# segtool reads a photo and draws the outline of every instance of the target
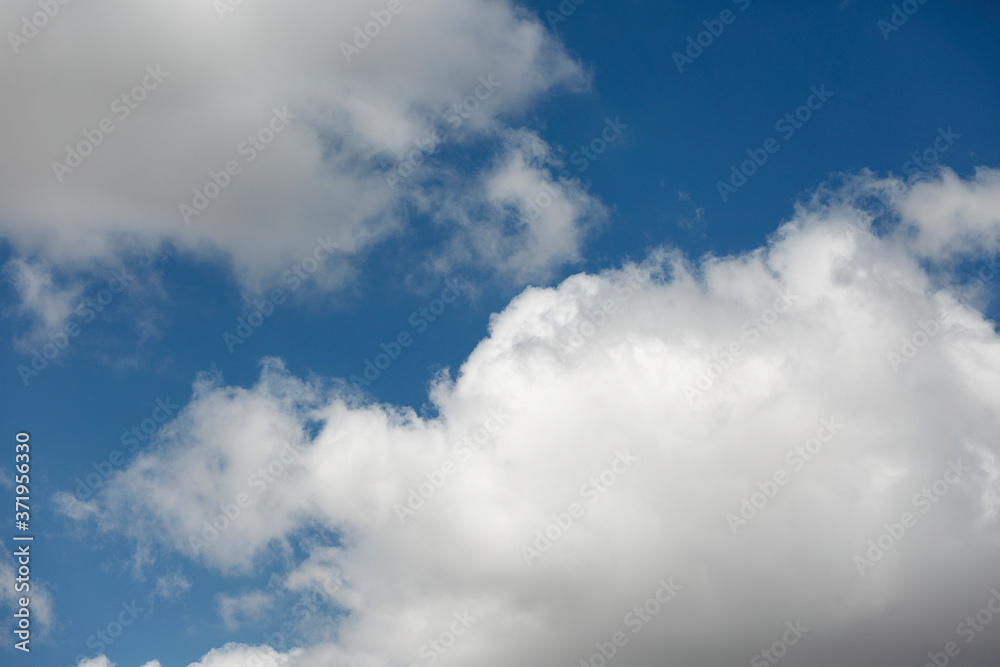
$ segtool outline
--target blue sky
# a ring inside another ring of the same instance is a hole
[[[390,15],[387,2],[245,3],[221,14],[212,2],[62,5],[34,32],[25,28],[40,4],[19,0],[0,10],[11,35],[0,73],[6,91],[0,206],[6,454],[1,485],[13,497],[14,434],[31,436],[32,584],[38,588],[30,655],[16,649],[8,631],[1,664],[119,666],[240,665],[276,631],[288,639],[261,664],[429,664],[419,647],[468,607],[482,618],[439,664],[578,664],[612,636],[622,614],[671,575],[684,582],[667,623],[618,647],[622,666],[675,656],[694,664],[752,660],[801,612],[817,627],[787,660],[924,663],[1000,585],[996,564],[1000,360],[995,279],[980,273],[1000,247],[1000,44],[1000,8],[989,2],[822,2],[790,7],[755,2],[547,2],[403,0]],[[747,538],[723,518],[772,473],[783,452],[835,412],[846,419],[845,444],[814,465]],[[519,548],[630,442],[644,463],[613,487],[542,562],[524,565]],[[394,508],[497,404],[514,415],[428,505],[410,524]],[[276,459],[288,439],[303,451],[205,552],[192,552],[186,538],[247,486],[247,472]],[[770,547],[800,582],[772,589],[753,623],[736,617],[760,591],[750,584],[726,594],[742,563],[771,583],[769,564],[747,555]],[[907,507],[919,516],[912,536],[866,574],[851,558]],[[971,468],[925,520],[908,498],[961,455]],[[1000,665],[996,626],[959,641],[968,664]],[[759,339],[740,333],[782,293],[801,295]],[[260,327],[230,350],[225,337],[277,290]],[[347,62],[341,51],[373,13],[392,17]],[[702,387],[695,381],[736,341],[747,355]],[[111,644],[93,640],[131,602],[143,610]],[[181,214],[214,175],[225,187],[188,225]],[[579,331],[584,313],[596,327],[576,355],[547,357]],[[63,178],[52,167],[89,136],[102,138]],[[735,610],[718,647],[700,620],[723,608]],[[42,369],[24,370],[69,325],[79,329]],[[470,100],[478,107],[458,124],[444,120],[454,103]],[[368,384],[355,382],[385,351],[394,356]],[[269,139],[251,161],[241,149],[248,135]],[[905,346],[921,330],[928,342],[911,361]],[[78,489],[97,468],[109,472],[98,489]],[[123,117],[108,103],[124,94],[136,107]],[[325,595],[319,571],[342,581],[336,595]],[[862,202],[882,201],[883,215],[865,218]],[[919,328],[945,310],[941,333]],[[882,638],[864,632],[877,608]],[[581,581],[596,581],[593,597],[573,592]],[[291,109],[290,123],[273,122],[275,110]],[[131,452],[127,431],[148,434]],[[839,232],[848,222],[864,240]]]

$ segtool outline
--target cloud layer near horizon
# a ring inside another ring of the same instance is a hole
[[[301,652],[265,655],[274,665],[424,665],[431,645],[464,612],[476,620],[439,659],[445,665],[580,664],[621,630],[627,639],[614,664],[744,664],[782,638],[788,621],[810,628],[788,652],[786,664],[921,664],[928,653],[956,640],[968,665],[999,653],[1000,637],[992,626],[966,641],[956,631],[963,619],[985,608],[999,580],[1000,446],[1000,337],[981,311],[997,284],[1000,172],[984,169],[965,182],[948,171],[932,182],[909,184],[862,175],[803,202],[762,248],[737,256],[690,260],[671,250],[655,250],[642,263],[594,275],[574,275],[554,288],[528,288],[491,319],[489,332],[453,377],[437,377],[429,396],[439,414],[425,419],[409,408],[369,403],[337,381],[299,380],[270,358],[253,388],[228,386],[216,375],[199,378],[190,404],[162,431],[156,448],[140,456],[76,516],[100,515],[103,529],[126,532],[141,545],[182,553],[210,568],[238,576],[301,547],[308,555],[288,570],[274,596],[280,618],[283,596],[313,590],[332,594],[336,612],[325,626],[297,630]],[[199,666],[242,665],[256,649],[231,644],[205,657]],[[634,611],[661,590],[662,580],[680,587],[668,604],[640,624]],[[242,495],[250,500],[215,538],[203,528]],[[860,203],[876,195],[887,214],[874,221]],[[422,503],[407,498],[440,484]]]

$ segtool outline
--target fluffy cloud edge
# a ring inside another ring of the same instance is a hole
[[[1000,505],[1000,469],[994,436],[1000,426],[1000,338],[975,304],[976,290],[951,271],[958,248],[979,264],[995,243],[966,243],[968,228],[989,239],[1000,231],[988,205],[1000,187],[994,170],[982,170],[958,186],[947,172],[931,185],[869,180],[863,190],[841,190],[804,201],[763,247],[737,256],[690,260],[674,250],[656,251],[642,264],[567,279],[555,288],[528,288],[491,319],[489,334],[468,356],[454,380],[442,375],[429,392],[439,417],[423,419],[410,408],[377,404],[291,376],[276,359],[267,362],[256,386],[242,389],[204,378],[155,454],[143,455],[100,494],[109,530],[132,524],[136,540],[150,539],[150,527],[167,532],[160,544],[222,571],[246,571],[290,550],[314,525],[336,533],[336,544],[311,543],[309,559],[287,574],[287,590],[320,589],[324,573],[334,584],[325,590],[341,614],[334,639],[313,636],[296,665],[408,663],[424,655],[455,613],[483,620],[448,655],[466,664],[499,665],[514,660],[588,659],[598,643],[637,619],[616,612],[654,598],[676,580],[681,593],[666,609],[668,628],[634,641],[628,662],[646,662],[667,651],[686,659],[749,660],[785,622],[825,628],[802,646],[816,665],[839,664],[847,654],[866,661],[912,648],[914,658],[954,637],[956,624],[990,597],[989,570],[1000,550],[995,531]],[[925,197],[936,184],[943,196],[956,192],[967,200],[910,216],[908,196]],[[857,192],[880,194],[897,219],[882,219],[858,204]],[[999,645],[983,634],[967,652],[985,656]],[[906,623],[872,634],[888,608]],[[708,618],[729,629],[726,641],[714,641]],[[955,546],[964,544],[966,568],[954,571]],[[225,461],[226,474],[209,474],[212,461]],[[977,278],[991,292],[996,271]],[[942,265],[933,270],[922,264],[928,253]]]

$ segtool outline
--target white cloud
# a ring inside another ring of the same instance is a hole
[[[69,319],[83,289],[83,285],[77,282],[67,285],[60,285],[54,277],[52,267],[41,261],[32,261],[21,258],[13,258],[3,266],[4,277],[12,283],[20,298],[19,311],[31,321],[32,327],[26,335],[18,341],[22,347],[28,347],[43,339],[46,334],[62,334],[66,323]]]
[[[238,628],[243,620],[261,620],[264,616],[264,612],[274,604],[272,598],[262,591],[253,591],[242,595],[231,596],[224,594],[220,594],[217,599],[220,615],[227,628],[232,629]]]
[[[487,169],[480,173],[478,188],[466,191],[461,188],[447,187],[437,191],[424,203],[443,224],[457,224],[462,233],[457,233],[442,261],[463,261],[501,267],[507,277],[519,283],[549,277],[552,269],[577,260],[587,233],[606,217],[607,211],[601,203],[584,190],[580,182],[575,180],[556,181],[547,168],[556,164],[550,147],[533,132],[507,132],[505,149]],[[456,197],[456,191],[465,193]],[[445,272],[451,267],[441,267]]]
[[[1000,228],[1000,170],[979,169],[974,178],[964,181],[949,169],[941,171],[941,180],[916,183],[901,198],[899,205],[900,214],[919,232],[914,246],[921,255],[935,258],[982,253],[996,254],[1000,249],[1000,238],[997,233]]]
[[[677,221],[677,225],[682,228],[694,232],[703,232],[706,226],[704,218],[704,208],[695,205],[689,193],[682,191],[678,191],[678,200],[689,203],[691,213],[680,216]]]
[[[72,492],[58,491],[53,495],[53,500],[57,510],[61,513],[73,519],[82,519],[95,516],[99,513],[99,506],[93,501],[79,501]]]
[[[399,210],[401,192],[389,189],[383,176],[423,138],[439,130],[447,143],[500,132],[541,95],[559,86],[578,91],[588,85],[583,71],[538,19],[505,0],[422,0],[406,7],[362,52],[346,62],[340,43],[354,39],[354,28],[372,20],[369,6],[346,2],[245,3],[221,20],[210,2],[131,3],[101,0],[84,12],[65,7],[0,70],[0,83],[7,92],[0,104],[6,122],[0,132],[5,151],[0,158],[0,219],[17,250],[73,270],[138,248],[153,250],[169,245],[227,263],[249,286],[272,277],[312,248],[316,237],[330,235],[349,256],[406,224]],[[491,75],[503,85],[473,112],[457,132],[450,127],[447,111],[477,93],[481,78]],[[213,180],[222,191],[186,225],[179,204],[194,207],[195,193]],[[67,162],[67,146],[90,141],[96,145],[69,174],[53,164]],[[21,26],[22,13],[37,8],[8,2],[0,10],[4,25]],[[351,273],[334,261],[324,268],[340,278]],[[283,121],[274,111],[286,108],[294,116]],[[259,146],[244,142],[262,130]],[[103,118],[114,128],[107,134],[99,128]],[[224,172],[230,160],[238,163],[229,176]]]
[[[104,654],[91,658],[84,658],[78,663],[77,667],[116,667],[116,663],[111,662]],[[160,662],[156,660],[152,660],[143,664],[142,667],[162,667]]]
[[[33,572],[28,582],[29,590],[16,590],[15,585],[19,583],[23,585],[26,581],[17,582],[19,564],[6,546],[0,546],[0,609],[4,610],[5,621],[2,627],[7,635],[13,637],[13,631],[15,627],[13,613],[21,608],[19,600],[23,597],[28,597],[30,601],[29,609],[32,626],[32,639],[47,640],[55,619],[53,597],[44,580],[39,580]],[[23,543],[16,543],[17,548],[23,547]]]
[[[295,657],[296,652],[280,653],[267,646],[260,646],[256,647],[230,643],[219,649],[214,649],[196,663],[192,663],[189,667],[245,667],[249,665],[256,665],[260,667],[282,667],[296,665]]]
[[[156,584],[152,593],[151,598],[159,597],[168,600],[181,598],[191,586],[191,582],[179,571],[176,571],[161,577],[157,577]]]
[[[101,655],[91,658],[85,658],[78,663],[77,667],[115,667],[116,663],[111,662],[105,655]]]
[[[425,664],[430,645],[464,612],[476,618],[444,659],[463,665],[578,664],[621,629],[629,641],[614,660],[622,666],[660,663],[665,655],[682,664],[745,664],[798,620],[811,629],[788,654],[811,665],[918,661],[956,637],[956,624],[986,605],[996,585],[998,471],[996,433],[1000,432],[1000,337],[950,276],[919,261],[972,248],[959,238],[974,228],[988,250],[999,232],[991,208],[958,201],[935,215],[908,212],[914,198],[946,195],[990,202],[1000,185],[995,172],[982,171],[976,185],[944,179],[932,184],[868,183],[876,191],[891,192],[901,225],[873,234],[850,189],[804,203],[762,248],[742,255],[690,261],[672,250],[656,251],[642,265],[569,278],[555,288],[528,288],[491,320],[488,336],[471,352],[454,379],[439,377],[430,393],[439,416],[426,420],[410,409],[364,403],[337,384],[331,389],[295,378],[276,360],[266,362],[258,384],[246,390],[205,376],[157,451],[140,457],[98,496],[108,527],[186,554],[220,570],[249,572],[318,526],[339,531],[340,546],[309,544],[307,558],[287,574],[287,588],[320,587],[325,575],[338,584],[327,589],[342,610],[335,640],[307,648],[295,666]],[[637,635],[625,616],[671,578],[683,588]],[[915,519],[885,554],[859,575],[857,559],[888,530],[897,531],[905,511]],[[961,649],[967,661],[984,660],[1000,651],[998,634],[985,631]],[[730,519],[760,489],[776,491],[742,526]],[[573,511],[572,525],[546,549],[536,533]],[[401,524],[399,505],[423,485],[427,499]],[[243,648],[230,646],[198,664],[222,665]],[[938,235],[926,246],[903,231],[913,224]],[[498,410],[503,424],[490,435],[488,416]],[[465,450],[465,435],[481,441],[480,451]],[[950,237],[941,221],[962,218]],[[189,536],[204,535],[207,543],[195,551]],[[542,552],[526,564],[525,544]],[[221,532],[202,531],[214,519]],[[935,501],[916,498],[926,487]]]

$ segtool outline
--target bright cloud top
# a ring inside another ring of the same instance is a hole
[[[439,416],[424,419],[409,409],[366,403],[338,382],[303,381],[271,359],[253,388],[230,387],[212,375],[198,380],[192,402],[163,431],[157,451],[142,455],[96,498],[107,529],[127,532],[140,543],[180,552],[212,568],[238,574],[304,543],[308,556],[285,573],[285,593],[317,590],[341,611],[325,629],[297,633],[295,653],[231,645],[207,655],[199,665],[242,664],[254,654],[263,665],[412,665],[603,664],[613,652],[615,665],[744,663],[786,653],[800,665],[881,664],[887,655],[917,663],[952,640],[972,663],[1000,652],[1000,636],[975,616],[1000,596],[993,573],[1000,554],[997,525],[1000,502],[1000,338],[978,308],[996,284],[997,223],[998,172],[985,170],[967,182],[947,173],[934,182],[913,185],[862,178],[803,203],[763,247],[743,255],[690,261],[674,251],[655,251],[643,263],[596,275],[575,275],[553,289],[527,289],[491,320],[489,332],[454,378],[439,376],[430,394]],[[981,282],[970,284],[920,262],[947,257],[970,261]],[[875,220],[858,205],[860,195],[880,196],[892,214]],[[336,532],[338,541],[318,543],[315,528]],[[238,617],[223,598],[220,612],[233,624]]]

